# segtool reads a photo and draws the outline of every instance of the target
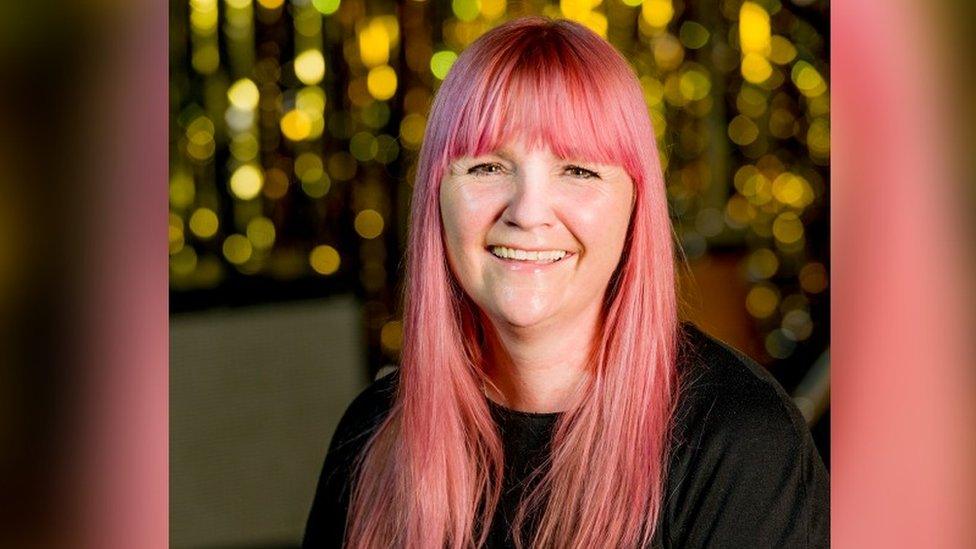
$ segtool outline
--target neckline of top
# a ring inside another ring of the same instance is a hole
[[[517,417],[541,420],[554,420],[559,418],[565,412],[531,412],[515,410],[504,406],[494,401],[493,399],[486,397],[486,400],[491,408],[499,412],[504,415],[511,417]]]

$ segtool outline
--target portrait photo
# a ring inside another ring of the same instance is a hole
[[[169,388],[170,546],[177,548],[742,548],[821,548],[830,546],[831,151],[830,6],[826,0],[451,0],[171,0],[169,24]]]

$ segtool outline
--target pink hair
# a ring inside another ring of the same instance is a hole
[[[586,380],[570,407],[557,422],[548,470],[520,506],[514,523],[518,546],[574,548],[639,546],[651,541],[661,509],[670,427],[678,386],[675,364],[678,330],[672,232],[654,134],[640,87],[631,68],[610,44],[577,23],[533,17],[508,22],[483,35],[460,56],[436,95],[420,156],[413,196],[407,255],[403,348],[398,389],[392,409],[361,455],[351,500],[346,544],[350,547],[467,547],[483,545],[499,501],[504,459],[501,442],[481,387],[487,381],[481,351],[484,338],[478,309],[460,288],[447,263],[439,207],[440,181],[449,162],[458,156],[484,154],[518,135],[532,144],[547,144],[557,156],[621,164],[635,183],[635,202],[623,256],[607,288],[600,337],[592,343]]]

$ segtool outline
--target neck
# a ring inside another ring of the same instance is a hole
[[[486,396],[507,408],[525,412],[544,413],[565,411],[569,406],[574,393],[586,374],[586,361],[599,331],[600,308],[599,303],[578,315],[542,326],[524,327],[513,326],[491,319],[482,325],[495,329],[487,329],[486,370],[493,386],[486,387]]]

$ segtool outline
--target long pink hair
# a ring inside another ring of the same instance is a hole
[[[678,331],[672,232],[655,138],[639,84],[631,68],[609,43],[577,23],[533,17],[514,20],[489,31],[463,52],[444,81],[433,104],[419,160],[412,202],[404,293],[404,340],[397,392],[392,410],[374,434],[359,461],[349,510],[346,543],[348,547],[464,548],[484,545],[500,496],[504,457],[500,438],[481,386],[488,382],[482,351],[485,339],[478,309],[459,286],[447,263],[439,205],[440,182],[449,162],[458,156],[484,154],[517,136],[548,145],[555,155],[623,165],[635,183],[635,200],[624,253],[606,291],[601,329],[589,355],[586,379],[570,407],[557,421],[548,468],[521,504],[514,523],[518,546],[575,548],[639,546],[651,541],[661,510],[670,428],[678,387],[675,363]]]

